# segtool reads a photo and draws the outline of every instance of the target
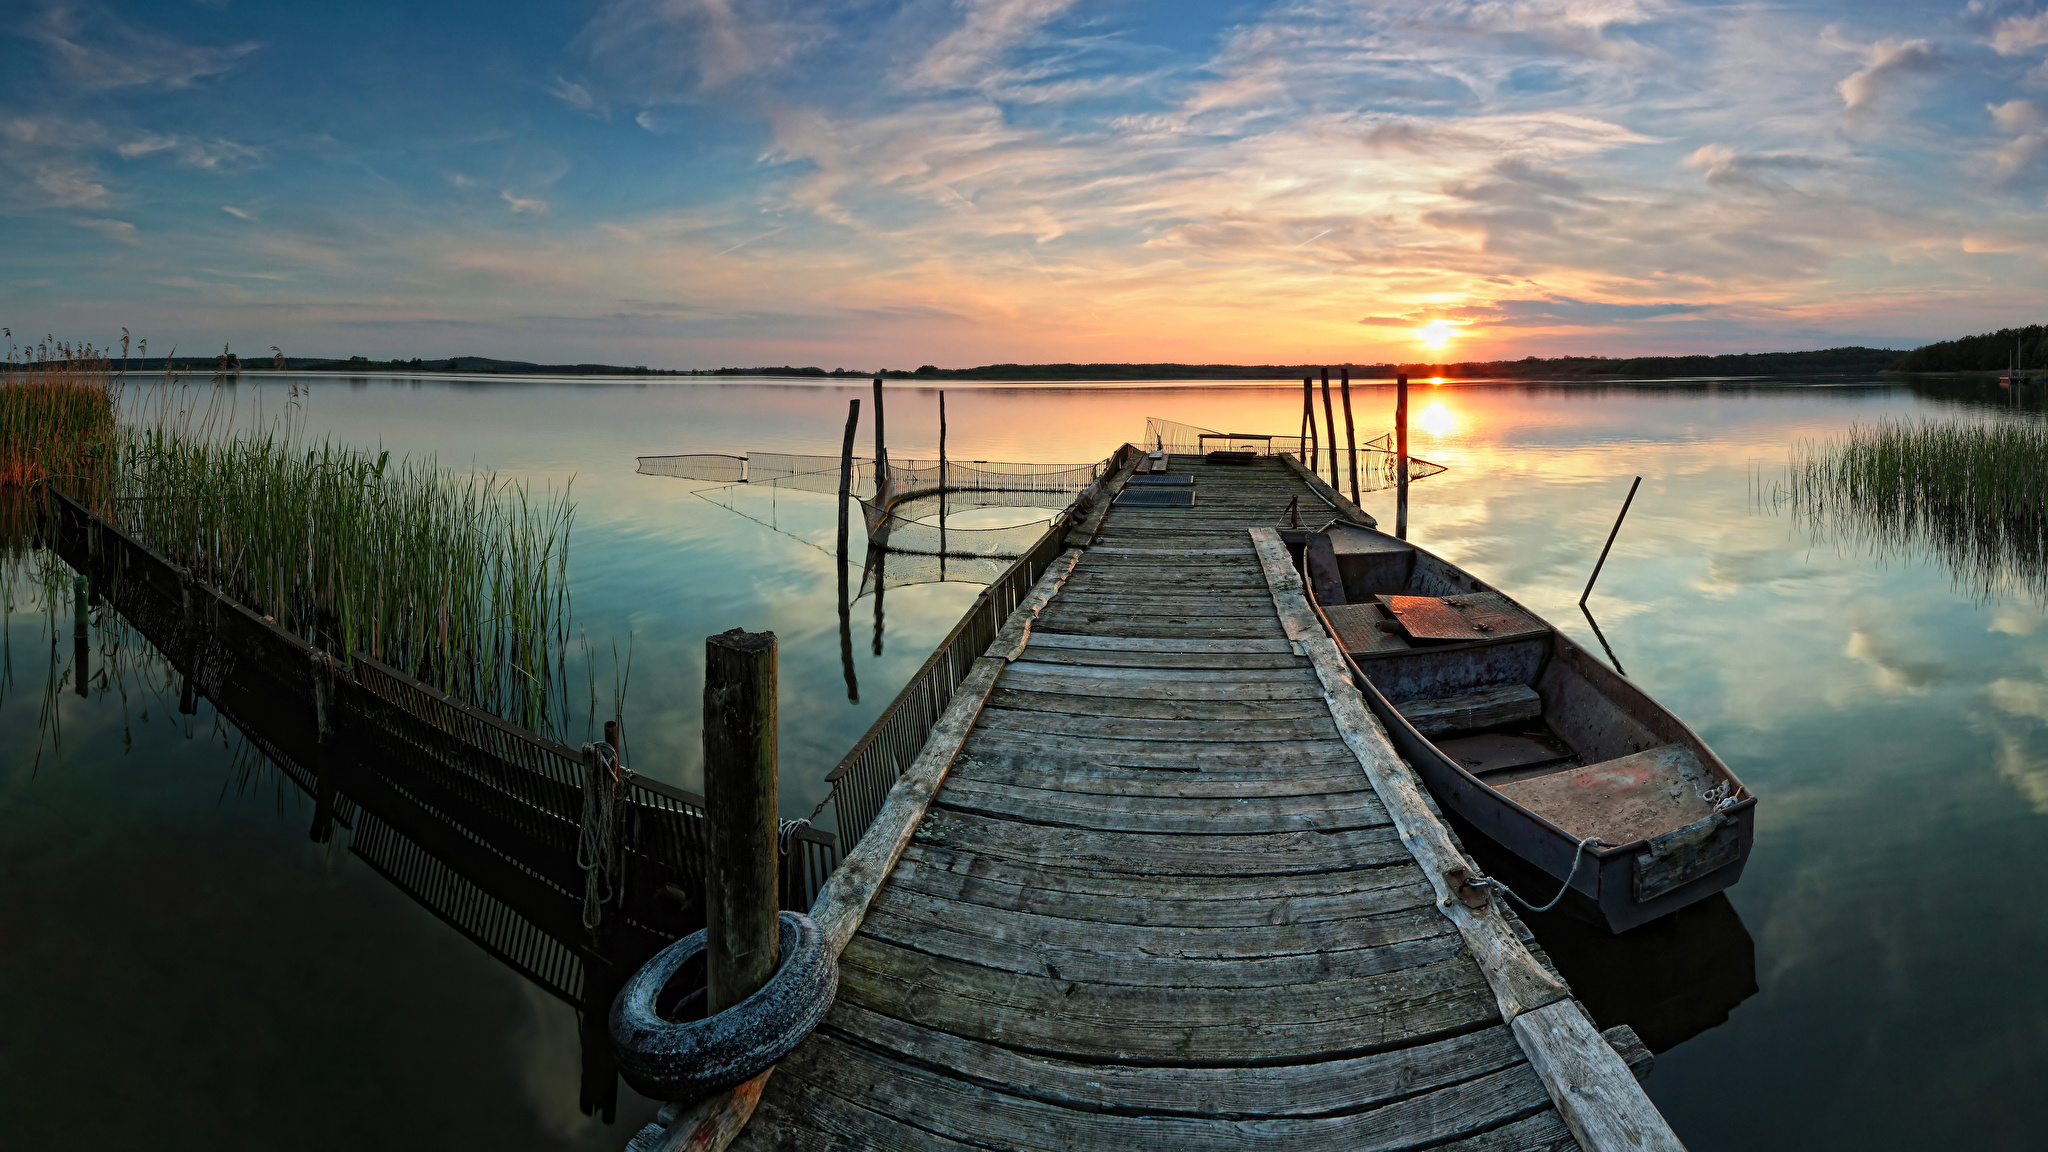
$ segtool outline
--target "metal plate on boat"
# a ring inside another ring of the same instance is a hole
[[[1354,656],[1370,653],[1411,650],[1411,646],[1400,633],[1398,625],[1383,614],[1376,604],[1338,604],[1324,606],[1323,611],[1336,631],[1339,644]]]
[[[1497,640],[1545,631],[1541,622],[1517,610],[1502,597],[1484,592],[1455,597],[1386,596],[1381,599],[1410,638],[1423,643],[1449,643]]]
[[[1153,488],[1126,488],[1118,494],[1114,502],[1117,506],[1148,507],[1192,507],[1195,503],[1195,492],[1191,489]]]

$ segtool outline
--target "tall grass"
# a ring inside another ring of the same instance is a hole
[[[1782,495],[1820,534],[1886,551],[1925,550],[1934,552],[1966,588],[1983,599],[2018,591],[2048,601],[2048,422],[1982,423],[1886,420],[1873,425],[1853,425],[1843,436],[1795,445]]]
[[[104,351],[92,347],[45,343],[30,349],[9,348],[0,366],[0,489],[21,488],[48,479],[84,481],[110,458],[116,433],[117,383]]]
[[[43,477],[115,521],[122,529],[262,616],[337,656],[362,653],[398,668],[456,697],[536,731],[554,734],[565,712],[562,676],[568,629],[567,548],[574,507],[567,488],[538,490],[494,474],[461,474],[442,469],[432,457],[409,459],[302,435],[303,409],[296,387],[282,414],[237,412],[240,393],[227,373],[197,387],[169,373],[155,386],[123,389],[105,355],[69,356],[55,375],[39,365],[40,382],[101,399],[104,423],[62,422],[49,402],[22,421],[16,456],[41,463]],[[76,427],[80,466],[57,468],[62,431]]]

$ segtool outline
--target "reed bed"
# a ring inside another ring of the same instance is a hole
[[[265,413],[260,394],[249,400],[226,372],[200,385],[169,373],[151,386],[125,387],[107,356],[93,349],[40,348],[32,361],[8,361],[0,404],[0,460],[20,461],[17,484],[48,480],[253,611],[335,655],[365,654],[530,730],[555,735],[566,711],[563,671],[568,636],[567,549],[574,509],[567,488],[538,490],[512,478],[444,471],[432,457],[410,459],[302,436],[303,404],[295,387],[281,413]]]
[[[1842,436],[1795,445],[1781,497],[1821,535],[1883,551],[1931,551],[1949,567],[1960,584],[1982,599],[2018,592],[2048,602],[2048,423],[1883,420],[1874,425],[1854,425]]]
[[[90,345],[44,344],[28,349],[9,348],[0,365],[0,490],[21,488],[53,478],[86,483],[112,456],[117,426],[117,379],[104,352]]]

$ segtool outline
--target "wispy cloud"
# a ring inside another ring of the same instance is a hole
[[[957,6],[965,11],[963,22],[931,47],[913,70],[920,83],[940,87],[959,86],[983,77],[1002,55],[1072,7],[1075,0],[958,0]]]
[[[545,215],[549,210],[549,205],[546,201],[534,198],[516,196],[509,191],[501,191],[500,195],[511,214],[533,216]]]
[[[1857,112],[1872,108],[1883,97],[1898,89],[1912,78],[1928,76],[1943,70],[1948,63],[1927,39],[1881,40],[1866,48],[1864,65],[1837,85],[1846,112]]]
[[[108,218],[78,217],[72,221],[79,226],[95,232],[107,240],[129,245],[139,244],[136,227],[130,223]]]
[[[253,41],[217,46],[191,44],[168,35],[133,25],[105,8],[58,4],[47,7],[27,24],[23,34],[45,45],[73,83],[88,89],[103,90],[137,86],[188,87],[202,79],[225,72],[258,47]]]
[[[262,160],[261,150],[224,139],[205,139],[187,136],[144,134],[115,147],[117,154],[126,160],[167,153],[186,166],[211,170],[246,167]]]

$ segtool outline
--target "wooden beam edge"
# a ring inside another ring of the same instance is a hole
[[[1278,456],[1295,475],[1309,485],[1316,494],[1331,505],[1344,521],[1370,528],[1377,528],[1377,520],[1348,498],[1306,468],[1293,454],[1282,453]]]
[[[1091,546],[1117,494],[1133,473],[1144,453],[1128,443],[1119,448],[1110,458],[1113,468],[1092,486],[1091,504],[1081,523],[1070,530],[1064,541],[1065,547],[1085,549]],[[1128,452],[1128,457],[1121,465],[1114,465],[1115,458]]]
[[[1082,555],[1074,548],[1055,561],[1009,617],[988,650],[958,687],[916,759],[896,780],[868,831],[839,864],[815,901],[811,914],[825,932],[827,946],[836,957],[847,946],[886,879],[893,870],[968,736],[1012,653],[1023,650],[1031,623],[1058,592]],[[751,1118],[767,1080],[774,1070],[773,1066],[754,1080],[695,1104],[671,1126],[656,1149],[723,1152]]]
[[[1420,865],[1436,893],[1438,909],[1455,924],[1494,993],[1501,1012],[1567,1124],[1587,1152],[1682,1152],[1682,1145],[1614,1048],[1599,1033],[1566,988],[1547,972],[1520,941],[1486,889],[1476,907],[1466,902],[1473,890],[1462,882],[1477,871],[1459,850],[1412,769],[1398,755],[1352,679],[1340,653],[1309,605],[1300,578],[1275,528],[1249,529],[1280,620],[1290,640],[1299,643],[1318,673],[1334,722],[1390,815],[1403,844]]]

